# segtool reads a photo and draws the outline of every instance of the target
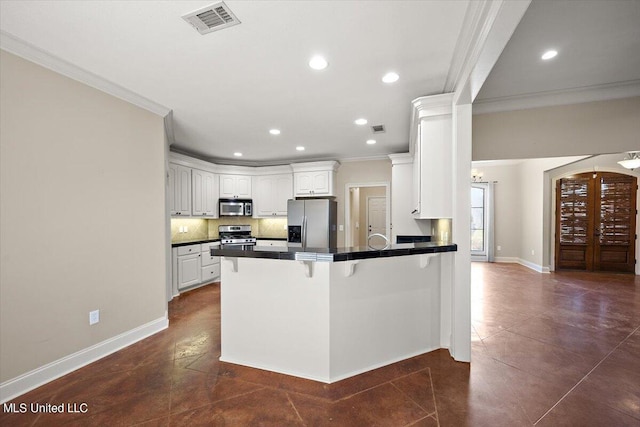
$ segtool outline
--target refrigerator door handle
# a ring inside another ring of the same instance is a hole
[[[301,240],[303,248],[304,247],[306,247],[307,227],[307,217],[305,216],[303,216],[302,225],[302,236]]]

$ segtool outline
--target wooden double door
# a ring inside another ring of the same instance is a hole
[[[637,212],[636,208],[637,178],[622,174],[597,172],[580,174],[558,180],[556,188],[556,216],[555,261],[556,269],[574,269],[592,271],[604,271],[635,272],[636,220]]]

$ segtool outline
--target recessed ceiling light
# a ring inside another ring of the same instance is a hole
[[[304,151],[305,149],[305,147],[301,146],[297,146],[296,149],[298,151]]]
[[[393,72],[389,72],[382,77],[382,81],[386,83],[391,83],[395,82],[399,79],[399,75],[397,73]]]
[[[542,60],[548,60],[554,58],[559,53],[555,50],[549,50],[545,52],[544,53],[541,57]]]
[[[309,65],[312,69],[317,70],[322,70],[326,68],[327,68],[328,64],[327,60],[324,57],[320,56],[315,56],[309,61]]]
[[[237,157],[241,157],[243,154],[240,152],[234,152],[233,155]]]
[[[356,119],[354,123],[358,125],[363,125],[367,124],[368,121],[367,120],[363,118]]]
[[[274,135],[278,135],[282,132],[278,129],[270,129],[269,132],[270,134]]]
[[[378,141],[371,139],[369,140],[368,140],[365,142],[369,145],[377,144],[375,143]]]

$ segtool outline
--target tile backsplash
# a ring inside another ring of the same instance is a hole
[[[251,225],[252,229],[252,234],[259,237],[285,238],[287,234],[285,227],[287,223],[287,218],[276,218],[258,219],[242,217],[227,217],[229,218],[215,219],[177,218],[171,218],[171,238],[172,242],[176,242],[195,239],[218,238],[218,225]],[[181,228],[188,230],[185,232],[180,232]]]

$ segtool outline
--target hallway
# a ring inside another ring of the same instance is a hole
[[[219,362],[220,340],[219,285],[211,285],[187,293],[170,303],[170,328],[16,399],[15,403],[88,404],[87,414],[56,414],[48,413],[0,414],[0,424],[15,426],[46,425],[131,425],[164,426],[172,425],[293,426],[532,426],[640,426],[640,277],[626,274],[590,274],[574,272],[539,274],[517,264],[472,264],[472,365],[453,361],[446,350],[438,350],[329,385],[230,364]]]

